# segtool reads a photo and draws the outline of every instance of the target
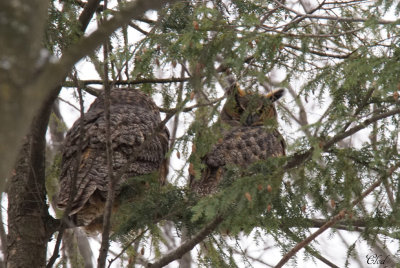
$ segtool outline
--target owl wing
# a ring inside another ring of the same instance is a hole
[[[242,167],[246,167],[255,162],[261,160],[265,160],[271,157],[277,157],[285,154],[285,148],[282,136],[277,130],[269,130],[261,126],[248,127],[247,125],[240,127],[236,127],[230,130],[219,143],[214,146],[204,159],[206,167],[200,180],[193,180],[191,187],[193,190],[201,195],[206,195],[215,192],[222,177],[225,165],[230,164]]]

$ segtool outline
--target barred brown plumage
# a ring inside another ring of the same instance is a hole
[[[106,146],[106,122],[104,114],[104,96],[100,95],[93,103],[84,115],[82,145],[80,145],[79,138],[81,132],[79,118],[67,133],[65,140],[62,157],[60,181],[60,190],[57,204],[60,209],[64,209],[71,204],[69,215],[77,226],[86,226],[88,230],[93,229],[94,225],[98,226],[102,219],[108,188]],[[168,150],[169,134],[168,129],[163,126],[160,132],[155,133],[161,122],[159,110],[152,99],[139,90],[131,89],[120,89],[116,88],[111,90],[110,99],[110,124],[113,159],[113,177],[117,180],[116,195],[120,192],[122,183],[131,177],[147,174],[160,170],[160,177],[162,183],[165,179],[167,166],[166,154]],[[81,159],[79,165],[76,164],[79,149],[81,153]],[[71,201],[69,197],[73,187],[77,187]],[[116,178],[120,171],[124,171],[121,177]],[[77,173],[75,185],[71,185]]]
[[[202,170],[200,179],[191,176],[190,186],[193,191],[202,196],[216,192],[219,184],[223,176],[225,165],[232,164],[242,167],[246,167],[255,162],[260,160],[264,160],[268,158],[281,156],[285,154],[285,144],[283,138],[277,129],[277,115],[273,103],[283,95],[284,89],[279,89],[264,95],[245,92],[238,87],[237,84],[233,84],[228,93],[228,98],[221,112],[220,120],[227,128],[222,131],[223,138],[219,140],[205,156],[202,160],[206,167]]]

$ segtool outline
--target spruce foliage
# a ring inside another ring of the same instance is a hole
[[[283,1],[234,0],[217,1],[181,1],[169,5],[155,15],[133,19],[131,25],[122,27],[109,38],[108,62],[104,62],[98,50],[85,60],[94,65],[104,79],[104,63],[109,66],[108,78],[113,86],[134,85],[155,98],[164,116],[175,115],[167,124],[171,129],[177,128],[169,155],[171,162],[168,186],[159,186],[156,175],[131,178],[119,200],[120,208],[113,218],[113,240],[128,249],[121,258],[122,263],[137,264],[164,258],[166,246],[171,250],[179,245],[165,239],[166,226],[172,223],[172,230],[189,240],[217,217],[224,219],[203,240],[192,253],[193,261],[200,267],[255,267],[258,262],[241,244],[244,236],[252,239],[252,249],[261,249],[266,241],[285,255],[295,246],[338,215],[342,218],[326,231],[329,237],[337,239],[346,232],[354,234],[376,251],[379,246],[375,242],[380,239],[398,251],[400,211],[399,158],[398,150],[400,71],[399,6],[391,1],[378,1],[366,4],[358,1],[323,1],[309,5],[298,0],[293,6]],[[217,194],[198,198],[188,187],[189,177],[199,178],[204,170],[203,158],[222,135],[223,126],[219,120],[219,113],[228,96],[224,91],[227,75],[233,76],[244,90],[261,93],[278,87],[288,88],[277,107],[280,131],[286,140],[286,156],[261,161],[244,168],[227,166]],[[51,1],[45,44],[55,56],[80,37],[77,17],[81,9],[77,1]],[[361,246],[351,238],[342,249],[344,260],[328,260],[338,266],[350,266]],[[306,250],[305,259],[318,264],[326,260],[316,239],[303,246]],[[72,74],[64,86],[81,87],[93,93],[79,70],[75,79]],[[99,9],[98,27],[102,27],[100,17],[112,17],[113,12]],[[258,261],[272,260],[278,263],[279,257],[265,256]],[[297,266],[300,261],[294,256],[289,265]],[[394,251],[386,251],[394,261]],[[124,1],[118,1],[120,8],[124,9]],[[55,168],[48,175],[53,180]],[[172,80],[166,84],[161,78]],[[365,264],[365,257],[359,260]]]

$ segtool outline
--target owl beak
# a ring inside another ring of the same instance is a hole
[[[279,99],[283,96],[285,90],[282,88],[278,89],[277,89],[270,92],[264,95],[264,97],[268,99],[272,102],[274,102]]]

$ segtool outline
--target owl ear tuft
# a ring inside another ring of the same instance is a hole
[[[229,75],[227,78],[228,87],[224,90],[230,95],[236,95],[236,94],[242,97],[246,95],[247,95],[246,91],[241,89],[238,83],[233,75]]]
[[[238,84],[236,86],[237,91],[240,97],[241,96],[242,97],[246,95],[246,92],[240,88]]]
[[[265,97],[269,99],[272,102],[274,102],[281,98],[284,94],[285,90],[282,88],[278,89],[277,89],[270,92],[265,95]]]

